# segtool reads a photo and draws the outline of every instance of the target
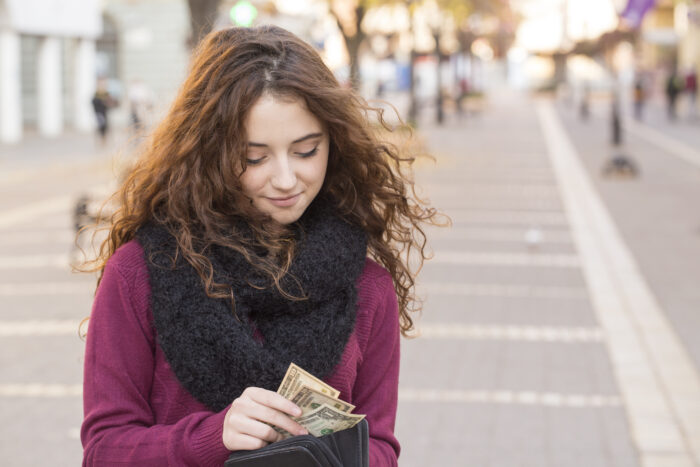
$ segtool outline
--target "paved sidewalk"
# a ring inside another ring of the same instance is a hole
[[[644,337],[632,322],[625,323],[628,304],[603,302],[621,293],[594,280],[603,272],[622,282],[630,280],[617,266],[620,247],[604,245],[614,240],[612,234],[599,235],[593,244],[587,229],[614,229],[614,225],[593,216],[581,225],[573,206],[561,199],[584,173],[553,170],[548,153],[557,161],[563,153],[549,140],[570,138],[559,126],[545,131],[543,114],[531,99],[514,94],[491,95],[483,115],[461,122],[453,120],[442,128],[429,127],[421,129],[438,161],[434,167],[424,163],[418,177],[428,196],[454,219],[453,228],[430,232],[436,259],[428,262],[418,284],[426,299],[420,338],[403,343],[398,434],[403,444],[402,466],[670,466],[697,465],[683,428],[696,428],[694,416],[686,426],[676,420],[669,394],[657,388],[668,380],[655,380],[653,357],[640,344]],[[593,264],[590,248],[614,248]],[[673,349],[685,349],[667,327],[660,335],[669,336]],[[574,193],[583,201],[598,196],[579,187]],[[691,386],[697,379],[697,369],[685,360]],[[645,300],[643,278],[633,299]],[[577,206],[590,210],[591,200]],[[692,409],[700,403],[699,397],[690,401]]]

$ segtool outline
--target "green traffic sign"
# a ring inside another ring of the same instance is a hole
[[[258,12],[256,7],[253,4],[246,0],[241,0],[232,7],[230,11],[230,15],[231,19],[236,25],[244,27],[250,27],[257,16]]]

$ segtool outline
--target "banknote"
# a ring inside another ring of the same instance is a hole
[[[340,392],[333,388],[314,376],[302,369],[294,363],[291,363],[280,386],[276,392],[280,394],[285,398],[290,399],[300,390],[302,386],[306,386],[319,392],[327,395],[335,399],[339,396]]]
[[[356,406],[339,399],[340,392],[333,388],[293,363],[289,367],[283,380],[277,392],[297,405],[302,409],[302,415],[293,419],[303,426],[314,436],[321,436],[350,428],[363,419],[365,415],[350,414]],[[284,439],[292,435],[281,428],[272,426],[275,430],[281,434]]]
[[[290,400],[302,409],[302,417],[307,413],[320,407],[321,405],[326,404],[339,410],[346,413],[351,413],[355,406],[339,399],[333,398],[314,389],[307,386],[302,386],[298,392]]]
[[[351,428],[365,418],[365,415],[351,414],[342,412],[337,409],[326,404],[322,404],[320,407],[296,419],[297,422],[308,430],[310,434],[319,437],[347,429]]]

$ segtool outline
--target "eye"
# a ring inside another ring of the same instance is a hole
[[[295,153],[302,157],[310,157],[316,154],[318,150],[318,146],[316,146],[310,151],[302,153]]]
[[[260,156],[258,157],[250,157],[246,158],[246,163],[249,165],[256,165],[264,161],[265,157],[266,156]]]

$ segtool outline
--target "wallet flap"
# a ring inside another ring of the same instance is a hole
[[[322,442],[329,447],[344,467],[368,467],[368,421],[362,420],[352,428],[318,438]]]
[[[292,445],[279,449],[262,452],[262,449],[253,451],[239,451],[233,454],[224,464],[225,467],[328,467],[327,464],[320,463],[309,449],[306,446]]]
[[[250,451],[237,451],[232,453],[224,465],[228,467],[262,467],[266,466],[273,467],[281,466],[296,467],[343,467],[330,449],[317,438],[310,435],[297,436],[273,443],[261,449]]]

